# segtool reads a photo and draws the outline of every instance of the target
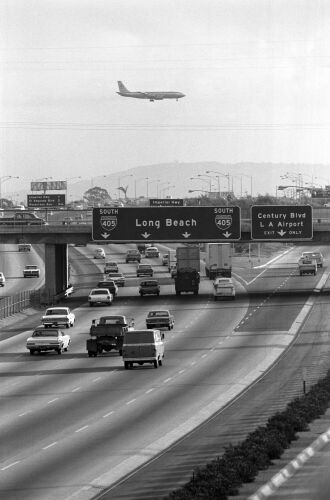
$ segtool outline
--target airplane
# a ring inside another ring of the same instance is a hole
[[[149,99],[151,103],[157,100],[170,99],[174,99],[178,100],[186,95],[180,92],[168,91],[146,92],[142,92],[138,91],[134,92],[130,92],[121,81],[118,81],[119,92],[116,93],[122,96],[135,98],[142,99]]]

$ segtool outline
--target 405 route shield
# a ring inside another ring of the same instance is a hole
[[[209,206],[207,207],[103,207],[93,209],[93,216],[92,237],[94,241],[124,242],[152,242],[156,241],[177,242],[205,242],[232,241],[239,240],[241,236],[240,221],[240,208],[236,206],[232,207],[219,207]]]

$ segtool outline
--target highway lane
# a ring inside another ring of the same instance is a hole
[[[78,320],[76,327],[70,331],[73,338],[72,350],[60,358],[52,354],[30,358],[23,350],[27,332],[6,341],[2,350],[1,393],[6,399],[6,416],[0,428],[6,452],[5,459],[1,461],[3,492],[6,498],[15,498],[16,494],[24,494],[24,498],[55,498],[78,492],[78,498],[82,498],[82,489],[103,473],[107,474],[96,486],[100,488],[140,462],[159,450],[161,439],[180,429],[187,429],[192,417],[211,405],[221,405],[248,381],[253,370],[264,363],[265,357],[278,349],[270,332],[268,339],[264,338],[251,349],[249,337],[240,335],[235,338],[231,333],[247,310],[247,299],[231,303],[214,303],[207,290],[198,297],[180,297],[179,301],[171,295],[165,295],[166,304],[171,310],[175,309],[176,325],[173,332],[166,332],[167,350],[164,367],[158,370],[143,367],[125,373],[119,356],[115,355],[93,358],[86,358],[85,344],[91,319],[97,311],[83,306],[76,311]],[[142,299],[124,295],[111,308],[112,313],[119,312],[136,317],[136,327],[143,326],[146,312],[160,302],[157,298]],[[90,498],[93,491],[85,489],[83,494]]]
[[[30,252],[19,252],[17,245],[11,244],[0,244],[0,269],[4,274],[6,279],[6,283],[5,287],[0,288],[0,298],[14,294],[24,290],[38,289],[42,286],[45,280],[44,263],[44,252],[43,245],[33,245]],[[40,278],[27,278],[23,279],[23,270],[26,264],[36,264],[40,269]]]

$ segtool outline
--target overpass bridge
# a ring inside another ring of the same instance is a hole
[[[57,211],[47,215],[48,225],[41,226],[17,225],[0,225],[0,243],[5,244],[15,244],[22,243],[45,244],[45,287],[49,296],[59,294],[68,287],[69,276],[68,269],[68,244],[84,244],[93,243],[90,211],[79,211],[79,219],[75,217],[68,221],[68,211]],[[304,245],[330,244],[330,209],[313,209],[313,239],[303,242]],[[241,229],[241,239],[237,241],[250,243],[259,241],[251,238],[251,220],[243,210],[242,217],[240,221]],[[279,239],[270,239],[266,241],[288,242],[299,241],[284,237]],[[104,239],[104,244],[111,243],[127,243],[128,239],[121,241],[113,241]],[[157,243],[157,239],[152,239],[152,243]],[[190,239],[189,242],[197,242]],[[133,243],[138,241],[129,240]],[[188,239],[181,242],[188,242]],[[166,242],[162,238],[162,243]]]

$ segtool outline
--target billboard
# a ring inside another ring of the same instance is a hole
[[[31,191],[41,191],[62,190],[66,190],[67,188],[67,182],[65,181],[39,181],[37,182],[31,182]]]

